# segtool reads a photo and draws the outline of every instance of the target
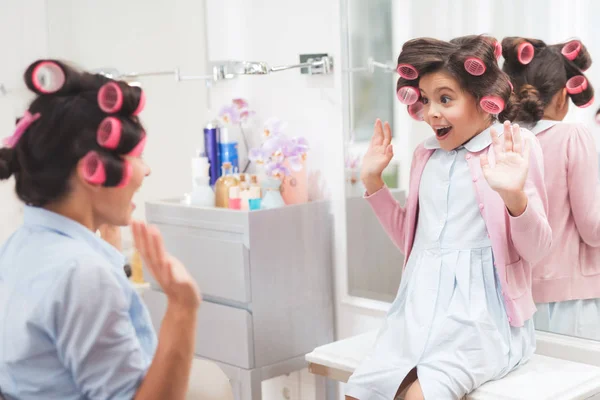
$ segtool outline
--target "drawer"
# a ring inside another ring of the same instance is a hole
[[[196,355],[246,369],[254,368],[254,359],[251,315],[248,311],[205,301],[204,300],[199,309],[196,336]],[[152,321],[158,334],[161,322],[167,307],[167,299],[163,292],[152,289],[145,293],[144,299],[149,309]]]
[[[241,303],[251,303],[249,271],[249,251],[243,243],[241,234],[230,234],[226,235],[194,227],[159,224],[157,226],[162,233],[167,250],[184,264],[199,286],[203,295],[230,300]],[[156,281],[146,272],[146,279],[158,288]]]

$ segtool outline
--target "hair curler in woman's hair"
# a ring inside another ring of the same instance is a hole
[[[64,69],[57,63],[53,61],[41,61],[35,64],[34,63],[30,76],[30,80],[32,87],[31,89],[36,92],[42,94],[51,94],[59,91],[64,87],[66,80],[66,74]]]
[[[465,70],[470,74],[474,76],[480,76],[484,74],[486,70],[486,67],[484,62],[480,59],[476,57],[470,57],[465,60],[464,65]]]
[[[90,151],[82,160],[82,174],[85,180],[91,184],[96,185],[101,185],[107,187],[114,187],[121,188],[126,186],[130,181],[133,171],[131,164],[124,160],[117,163],[113,160],[103,159],[96,151]]]
[[[579,94],[585,91],[588,87],[588,82],[584,75],[576,75],[569,79],[566,84],[566,89],[569,94],[574,95]]]
[[[103,85],[98,92],[98,104],[101,110],[106,113],[109,114],[121,113],[127,115],[138,115],[143,109],[145,105],[145,96],[143,91],[138,87],[133,87],[122,82],[112,81]]]
[[[399,64],[397,68],[397,71],[399,75],[405,79],[410,80],[414,80],[418,78],[419,74],[416,68],[413,66],[409,64]]]
[[[409,114],[414,120],[419,121],[419,122],[424,120],[424,104],[420,101],[418,101],[406,107]]]
[[[407,105],[411,105],[417,102],[420,97],[420,93],[419,93],[418,89],[412,86],[404,86],[399,88],[397,92],[397,97],[399,101],[403,104]]]
[[[121,155],[138,156],[141,154],[145,145],[145,132],[141,133],[134,123],[127,118],[122,120],[114,116],[110,116],[103,119],[97,130],[97,143],[105,149],[112,150]]]
[[[530,63],[533,59],[535,52],[534,48],[532,44],[528,42],[523,42],[518,46],[517,51],[517,58],[520,63],[524,65],[526,65]]]
[[[484,96],[480,101],[480,107],[486,112],[492,114],[498,114],[505,109],[505,102],[501,97],[495,96]]]

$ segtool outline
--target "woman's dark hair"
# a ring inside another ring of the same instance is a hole
[[[413,79],[407,79],[401,76],[397,82],[397,90],[405,86],[412,86],[418,89],[420,78],[427,74],[444,70],[455,78],[463,89],[475,97],[477,104],[486,96],[492,96],[502,99],[505,105],[504,110],[498,114],[498,119],[503,122],[506,118],[506,111],[512,107],[511,100],[511,88],[508,76],[502,71],[498,65],[495,52],[497,43],[494,38],[483,35],[470,35],[453,39],[449,42],[430,38],[420,38],[411,40],[405,43],[398,58],[398,66],[408,64],[414,68],[419,75]],[[466,70],[465,63],[470,58],[476,58],[482,62],[486,70],[480,75],[473,75]]]
[[[518,37],[506,37],[502,42],[503,56],[505,60],[503,69],[509,76],[514,86],[517,100],[509,119],[516,121],[528,123],[535,123],[543,118],[545,110],[557,93],[566,87],[568,80],[576,76],[583,76],[583,71],[590,67],[592,60],[585,46],[579,41],[573,41],[552,45],[548,45],[541,40]],[[595,95],[592,85],[587,81],[587,88],[580,93],[569,95],[574,104],[579,107],[588,105]],[[530,43],[534,49],[533,57],[529,63],[524,64],[518,60],[518,48],[523,43]],[[568,59],[563,53],[567,53],[574,48],[579,50],[572,52],[573,60]]]
[[[34,115],[39,114],[39,118],[32,123],[13,147],[0,148],[0,180],[5,180],[14,175],[16,182],[16,193],[24,203],[34,206],[43,206],[60,199],[70,191],[69,182],[79,161],[92,151],[97,153],[104,165],[106,176],[103,186],[117,186],[125,173],[125,164],[124,155],[128,154],[145,136],[143,127],[136,116],[131,115],[131,107],[124,107],[109,116],[119,119],[122,126],[117,145],[110,149],[98,143],[98,127],[109,115],[101,110],[98,103],[98,93],[101,87],[112,80],[101,75],[82,72],[62,62],[54,60],[37,60],[25,71],[24,78],[27,87],[38,95],[28,107],[28,112]],[[54,67],[54,72],[59,71],[60,79],[59,87],[48,90],[44,89],[45,79],[36,75],[40,65],[50,65]],[[123,105],[140,103],[142,93],[139,88],[131,87],[125,83],[119,82]]]

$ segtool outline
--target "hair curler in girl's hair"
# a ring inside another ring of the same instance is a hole
[[[566,86],[567,92],[572,95],[579,94],[585,91],[588,87],[588,82],[584,75],[577,75],[572,77],[567,81]]]
[[[533,59],[535,53],[534,48],[532,44],[528,42],[523,42],[518,46],[517,51],[517,58],[520,63],[524,65],[526,65],[530,63]]]
[[[480,107],[486,112],[492,114],[498,114],[504,110],[505,106],[505,102],[501,97],[495,96],[484,96],[480,101]]]
[[[399,75],[405,79],[410,80],[414,80],[418,78],[419,74],[416,68],[413,66],[409,64],[399,64],[397,68],[397,71]]]
[[[143,109],[145,105],[145,96],[141,88],[130,86],[122,82],[112,81],[103,85],[98,92],[98,104],[101,110],[108,114],[121,113],[127,115],[138,115]]]
[[[578,40],[572,40],[564,45],[561,50],[561,54],[566,58],[571,61],[575,60],[575,59],[579,54],[581,50],[581,42]]]
[[[417,102],[420,96],[418,89],[412,86],[404,86],[399,88],[397,92],[397,97],[399,101],[403,104],[407,105],[411,105]]]
[[[115,162],[115,160],[103,160],[101,156],[95,151],[90,151],[82,160],[82,173],[85,180],[91,184],[100,185],[107,187],[114,187],[121,188],[125,186],[129,183],[133,172],[132,166],[126,161]]]
[[[594,103],[595,99],[592,95],[592,98],[586,103],[577,107],[581,108],[586,108],[590,106]]]
[[[470,74],[474,76],[480,76],[484,74],[486,70],[486,66],[482,60],[476,57],[470,57],[465,60],[464,65],[465,70]]]
[[[417,102],[407,106],[407,110],[410,116],[417,121],[423,121],[424,119],[424,105],[421,101],[417,101]]]
[[[499,41],[495,41],[494,56],[495,54],[496,59],[499,59],[502,55],[502,46],[500,42]]]

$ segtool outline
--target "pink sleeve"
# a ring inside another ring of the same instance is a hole
[[[521,257],[533,265],[549,253],[552,241],[552,231],[547,218],[548,201],[544,178],[543,155],[538,139],[529,132],[523,135],[530,143],[530,163],[528,175],[525,187],[528,203],[525,212],[517,217],[511,217],[506,209],[509,220],[513,245]]]
[[[404,252],[406,241],[406,230],[405,226],[406,216],[406,209],[400,205],[392,195],[387,186],[385,186],[373,194],[364,196],[373,209],[379,221],[388,235],[401,252]]]
[[[577,228],[581,237],[588,245],[595,247],[600,246],[600,185],[598,181],[598,156],[594,139],[588,129],[581,125],[574,125],[569,136],[567,152],[567,174],[569,197],[572,211]]]

